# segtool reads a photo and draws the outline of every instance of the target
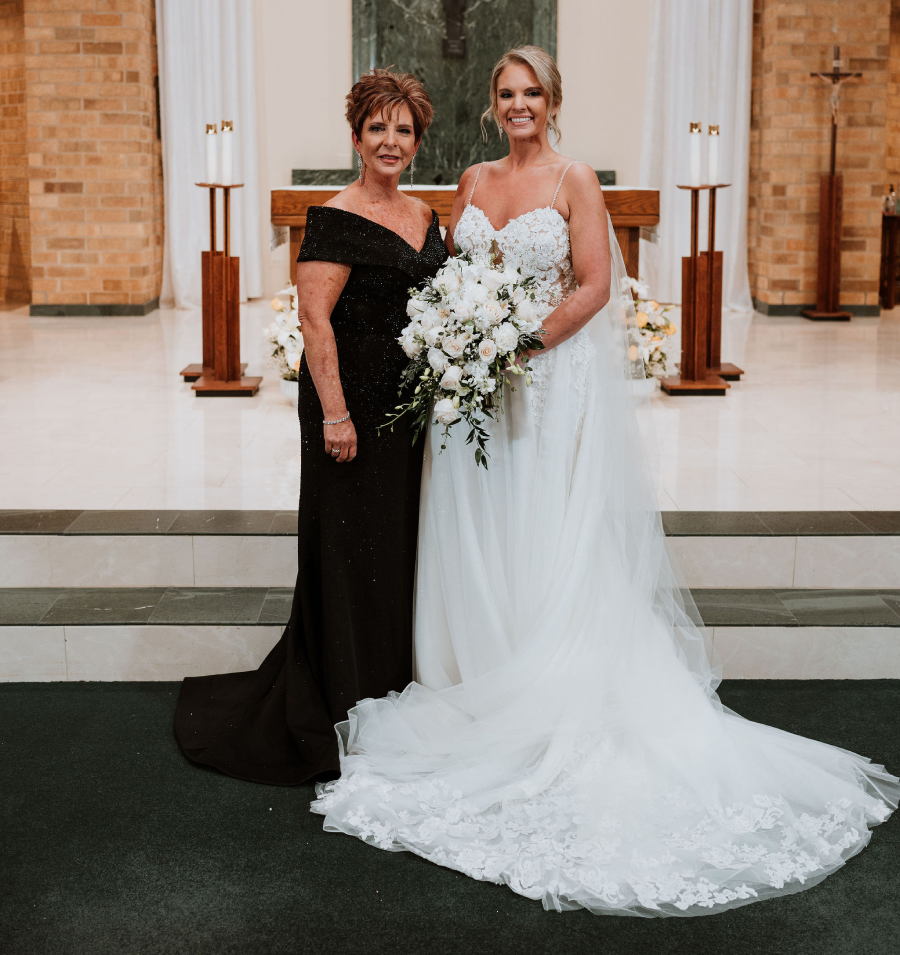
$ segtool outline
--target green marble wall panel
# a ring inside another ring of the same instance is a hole
[[[443,57],[442,48],[446,22],[442,0],[353,0],[353,53],[354,79],[373,67],[391,67],[416,74],[427,89],[435,108],[435,119],[424,139],[417,158],[416,181],[422,184],[454,183],[468,165],[505,156],[506,150],[493,123],[487,124],[487,142],[481,137],[480,116],[489,105],[489,80],[494,63],[511,47],[533,42],[556,54],[557,0],[468,0],[464,20],[466,55],[462,58]]]

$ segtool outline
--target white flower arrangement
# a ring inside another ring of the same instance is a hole
[[[303,349],[303,342],[297,308],[297,294],[296,285],[279,291],[270,305],[276,314],[274,322],[262,329],[263,337],[273,345],[274,349],[269,358],[269,363],[278,370],[281,378],[290,381],[297,381]],[[286,307],[280,296],[290,295],[290,306]]]
[[[402,377],[400,393],[414,384],[413,397],[390,414],[388,426],[406,413],[413,413],[414,443],[430,420],[444,426],[442,451],[453,425],[464,419],[470,427],[467,443],[476,442],[475,462],[487,468],[487,432],[483,427],[485,416],[493,418],[503,411],[503,386],[506,374],[524,377],[526,385],[531,384],[531,370],[526,354],[529,349],[542,349],[541,330],[534,276],[523,276],[519,270],[504,268],[496,250],[485,260],[457,252],[422,289],[411,289],[407,312],[411,320],[397,341],[411,360]]]
[[[646,284],[629,277],[624,281],[636,295],[635,307],[636,311],[636,322],[641,340],[640,349],[643,360],[646,378],[660,377],[666,373],[668,358],[668,338],[677,332],[677,327],[666,315],[672,306],[664,306],[649,297],[649,290]]]

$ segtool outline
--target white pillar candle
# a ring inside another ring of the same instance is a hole
[[[233,182],[233,121],[223,121],[222,126],[221,142],[222,148],[222,184],[230,186]]]
[[[701,186],[701,132],[702,130],[701,123],[690,123],[690,133],[689,137],[690,145],[690,186]]]
[[[217,139],[217,128],[216,124],[207,124],[206,129],[206,181],[212,184],[216,183],[218,174]]]
[[[719,129],[718,125],[710,125],[708,139],[708,183],[711,185],[719,185]]]

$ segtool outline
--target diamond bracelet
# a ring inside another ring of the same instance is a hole
[[[334,425],[342,423],[350,418],[349,411],[344,417],[331,421],[323,420],[323,425]]]

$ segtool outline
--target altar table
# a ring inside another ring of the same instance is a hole
[[[639,266],[639,241],[641,228],[655,227],[659,221],[659,190],[620,186],[604,186],[603,190],[606,203],[623,256],[628,275],[637,278]],[[292,263],[296,260],[305,230],[308,207],[322,205],[341,190],[343,186],[320,186],[293,186],[273,189],[271,193],[271,220],[274,226],[290,226],[290,254]],[[454,185],[441,186],[400,186],[402,190],[422,200],[437,212],[442,226],[447,227],[456,190]]]

